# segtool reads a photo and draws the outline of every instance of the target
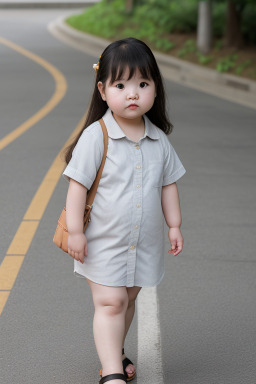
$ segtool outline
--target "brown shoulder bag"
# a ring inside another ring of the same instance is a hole
[[[101,164],[93,184],[90,190],[88,191],[87,196],[84,217],[84,231],[86,230],[87,226],[90,221],[90,215],[92,208],[92,206],[97,190],[102,173],[105,163],[107,153],[108,145],[108,135],[106,127],[102,118],[99,121],[101,125],[103,133],[104,139],[104,153]],[[61,249],[68,254],[68,231],[66,223],[66,208],[64,207],[60,216],[56,230],[53,238],[53,242]]]

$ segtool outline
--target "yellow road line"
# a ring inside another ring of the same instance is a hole
[[[1,315],[1,311],[4,307],[8,299],[10,292],[11,291],[0,291],[0,313]]]
[[[27,57],[40,65],[50,73],[53,77],[55,81],[55,91],[53,95],[49,101],[36,113],[26,121],[19,126],[13,131],[0,140],[0,150],[7,146],[9,144],[29,129],[51,111],[61,100],[64,96],[66,92],[67,88],[67,83],[65,78],[61,72],[54,66],[42,58],[10,41],[1,37],[0,38],[0,43],[1,43]]]
[[[57,183],[57,180],[51,189],[48,184],[48,190],[44,187],[41,192],[41,197],[43,195],[42,201],[40,205],[40,213],[38,213],[37,209],[32,205],[30,210],[28,209],[26,218],[26,214],[9,247],[6,255],[0,267],[0,314],[1,314],[9,296],[10,292],[18,274],[26,253],[36,232],[40,220]],[[13,131],[0,140],[0,150],[5,147],[25,132],[52,110],[61,100],[64,96],[67,90],[67,83],[65,78],[61,72],[54,66],[45,60],[31,52],[6,39],[0,37],[0,43],[1,43],[25,56],[39,64],[51,74],[55,81],[55,92],[49,101],[36,113]],[[58,171],[60,168],[60,159],[54,161],[58,164]],[[31,212],[33,217],[37,217],[32,221],[25,221],[31,218]],[[34,197],[33,201],[38,205],[38,200]],[[33,212],[36,214],[33,216]]]
[[[39,222],[40,221],[22,221],[9,247],[7,253],[7,255],[25,255],[27,252],[31,242],[32,237],[33,238],[38,226]]]
[[[64,168],[64,162],[60,159],[60,154],[63,150],[70,142],[73,137],[81,130],[85,120],[86,112],[78,124],[75,130],[71,135],[53,162],[32,200],[14,237],[11,243],[0,267],[0,316],[7,301],[9,294],[18,275],[21,265],[34,237],[42,216],[53,193]],[[57,222],[58,217],[56,217],[56,226]]]
[[[0,268],[0,273],[1,289],[10,291],[12,288],[18,274],[21,266],[24,259],[24,256],[5,256]]]

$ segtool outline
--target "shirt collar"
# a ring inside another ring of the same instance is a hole
[[[114,118],[110,109],[111,108],[109,108],[103,117],[103,119],[106,125],[108,133],[108,136],[113,139],[119,139],[127,136],[125,134],[122,130]],[[158,128],[153,124],[152,123],[146,115],[143,115],[144,120],[145,124],[145,134],[143,138],[147,136],[153,140],[161,138],[158,132]]]

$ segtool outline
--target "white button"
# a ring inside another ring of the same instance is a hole
[[[142,166],[138,165],[137,164],[136,169],[140,169],[141,167]]]
[[[138,225],[137,225],[133,228],[138,229]]]
[[[129,249],[134,249],[136,247],[133,245],[129,247],[131,248]]]
[[[142,206],[139,204],[136,205],[138,209],[139,208]]]
[[[137,184],[137,188],[140,188],[142,186],[138,185]]]

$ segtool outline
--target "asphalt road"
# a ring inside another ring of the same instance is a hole
[[[188,172],[178,184],[181,201],[185,244],[183,253],[175,258],[167,254],[168,242],[166,240],[166,275],[158,290],[164,384],[256,384],[256,316],[255,295],[256,291],[255,220],[256,172],[255,129],[256,111],[170,82],[166,81],[171,119],[175,126],[170,138]],[[0,317],[0,379],[3,384],[43,384],[97,383],[99,365],[92,334],[93,306],[88,288],[84,281],[73,276],[72,260],[61,252],[51,243],[58,216],[65,202],[67,183],[61,178],[47,206]],[[26,49],[51,63],[64,75],[68,86],[66,93],[58,105],[28,130],[1,150],[0,217],[0,264],[4,259],[8,248],[34,195],[55,158],[85,112],[91,93],[94,76],[92,66],[94,58],[71,48],[53,38],[46,29],[47,24],[65,10],[2,10],[0,14],[0,36]],[[0,42],[0,105],[1,127],[0,140],[29,118],[47,103],[56,89],[53,78],[43,67]],[[126,347],[130,357],[136,363],[138,331],[135,317]]]

